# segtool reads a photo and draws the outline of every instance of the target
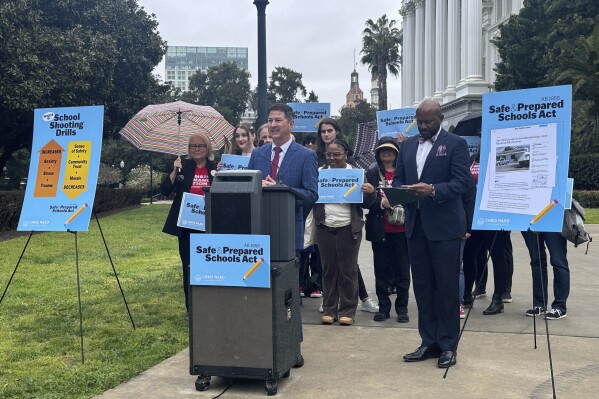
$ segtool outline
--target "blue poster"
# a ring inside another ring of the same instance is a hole
[[[479,136],[460,136],[465,139],[468,145],[469,153],[470,156],[472,156],[478,152],[480,147],[481,139]]]
[[[177,226],[184,228],[202,231],[205,231],[205,200],[203,195],[200,195],[188,193],[183,193],[182,200],[177,222]]]
[[[190,234],[190,285],[228,286],[270,288],[270,236],[266,235],[202,234]]]
[[[389,136],[396,138],[398,134],[403,134],[406,136],[412,136],[419,133],[416,123],[415,114],[417,108],[405,108],[381,111],[377,111],[377,115],[378,137]]]
[[[93,208],[101,153],[104,106],[86,106],[78,107],[35,109],[32,149],[28,180],[22,209],[17,230],[22,231],[87,231]]]
[[[524,231],[529,229],[540,232],[561,232],[566,194],[570,141],[572,99],[570,85],[491,93],[483,94],[481,158],[475,210],[472,228],[479,230],[507,230]]]
[[[221,158],[222,166],[222,170],[243,170],[247,169],[249,163],[250,157],[248,156],[235,155],[227,154],[223,154]]]
[[[360,188],[364,183],[364,169],[341,169],[335,168],[333,169],[320,169],[318,179],[318,191],[319,197],[317,203],[363,203],[363,194]]]
[[[292,132],[315,132],[317,129],[317,125],[321,119],[330,116],[330,103],[287,103],[293,109],[294,115],[294,127],[292,128]]]

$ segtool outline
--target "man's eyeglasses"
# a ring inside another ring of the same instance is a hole
[[[334,153],[326,152],[325,154],[326,158],[340,159],[346,154],[344,153]]]
[[[187,147],[189,147],[189,149],[199,150],[200,149],[206,149],[207,147],[207,145],[205,144],[191,144]]]

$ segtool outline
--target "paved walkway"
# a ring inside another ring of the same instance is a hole
[[[553,398],[544,319],[537,319],[537,349],[534,348],[533,318],[523,316],[531,301],[531,279],[528,255],[519,232],[512,234],[515,263],[512,294],[515,301],[505,306],[504,314],[483,317],[482,310],[488,306],[489,296],[476,300],[458,349],[458,364],[443,378],[444,371],[437,368],[435,360],[409,364],[402,361],[402,356],[420,345],[417,329],[417,312],[415,302],[410,300],[410,323],[398,324],[393,317],[384,322],[374,322],[371,314],[359,311],[354,326],[348,327],[320,325],[319,299],[305,298],[303,303],[304,341],[301,349],[306,361],[304,368],[292,369],[290,378],[280,380],[277,397],[284,398],[475,398]],[[596,243],[591,245],[588,255],[584,256],[585,248],[570,246],[568,255],[571,272],[571,289],[567,318],[548,322],[557,398],[592,398],[599,392],[599,312],[595,306],[599,301],[599,279],[597,275],[599,248]],[[195,376],[188,375],[189,353],[186,350],[98,397],[102,399],[124,399],[155,398],[159,399],[214,398],[229,385],[229,381],[214,376],[209,391],[199,392],[194,388]],[[221,398],[264,397],[263,382],[255,380],[237,380]],[[370,243],[363,241],[360,254],[360,264],[367,288],[374,296],[374,281]],[[591,234],[599,238],[599,225],[587,226]],[[486,289],[492,292],[492,277]]]

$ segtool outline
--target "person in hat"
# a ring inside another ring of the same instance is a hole
[[[371,241],[373,255],[376,292],[379,304],[379,311],[374,316],[374,321],[383,321],[390,318],[391,302],[388,287],[389,281],[394,281],[394,289],[397,295],[394,306],[397,317],[397,322],[406,323],[409,319],[407,308],[408,304],[410,281],[410,268],[405,230],[403,221],[389,218],[391,208],[388,202],[383,203],[384,193],[381,188],[390,187],[395,175],[396,163],[399,151],[399,146],[393,137],[385,136],[378,141],[375,151],[375,161],[367,171],[367,181],[373,185],[377,193],[375,201],[370,205],[365,226],[366,240]],[[403,208],[397,210],[403,213]]]

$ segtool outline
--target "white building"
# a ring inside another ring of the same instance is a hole
[[[402,25],[402,62],[401,91],[402,107],[417,105],[423,98],[433,97],[441,103],[445,116],[444,127],[449,128],[471,113],[481,110],[482,94],[494,90],[495,73],[493,69],[499,58],[496,48],[490,40],[499,35],[499,26],[507,20],[511,14],[517,14],[523,5],[523,0],[403,0],[400,12],[403,18]]]

